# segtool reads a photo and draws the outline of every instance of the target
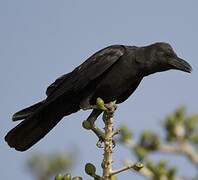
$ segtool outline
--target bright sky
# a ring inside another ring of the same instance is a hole
[[[124,0],[126,1],[104,0],[97,1],[89,0],[36,0],[32,1],[26,0],[5,0],[0,2],[0,80],[1,84],[0,97],[0,115],[1,119],[0,140],[0,165],[1,179],[6,179],[34,180],[25,169],[25,161],[32,153],[41,152],[47,152],[69,150],[76,147],[81,151],[78,157],[79,161],[77,167],[72,171],[76,175],[80,175],[87,178],[84,173],[84,166],[86,162],[91,162],[100,166],[102,151],[95,148],[96,137],[82,128],[81,123],[87,116],[88,112],[79,112],[67,117],[49,134],[44,139],[34,146],[31,150],[21,153],[9,148],[4,141],[3,137],[9,129],[13,127],[16,123],[11,122],[11,115],[22,108],[44,98],[46,87],[59,76],[70,71],[76,66],[83,62],[88,57],[96,51],[108,45],[115,44],[124,44],[141,46],[160,41],[168,42],[172,45],[179,56],[192,64],[194,70],[192,74],[187,74],[177,71],[171,71],[163,73],[159,73],[148,77],[143,81],[138,89],[130,99],[125,103],[119,106],[117,113],[115,122],[116,126],[126,122],[133,131],[136,136],[145,128],[151,129],[162,134],[160,124],[166,114],[172,111],[177,107],[182,104],[186,105],[189,113],[198,111],[197,100],[198,85],[197,81],[198,73],[197,49],[198,39],[198,23],[197,19],[198,15],[198,1],[194,1],[168,0],[164,1],[154,0],[146,1]],[[180,174],[191,175],[195,173],[195,169],[190,166],[184,158],[172,158],[172,156],[166,156],[171,162],[171,166],[177,162],[181,168]],[[120,167],[124,159],[129,158],[134,160],[129,151],[119,147],[115,147],[115,166]],[[133,173],[129,172],[119,175],[120,179],[129,179],[143,180],[143,178]]]

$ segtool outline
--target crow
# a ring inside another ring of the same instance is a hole
[[[135,46],[115,45],[109,46],[97,52],[90,57],[83,63],[77,67],[71,72],[62,76],[49,86],[46,91],[46,99],[22,110],[14,114],[12,118],[13,121],[23,120],[18,125],[8,132],[5,138],[9,146],[19,151],[24,151],[30,148],[41,139],[64,117],[95,104],[98,97],[102,98],[106,104],[107,103],[116,100],[117,104],[124,102],[136,89],[144,77],[154,73],[174,69],[190,73],[192,70],[190,64],[178,57],[171,46],[167,43],[162,42],[158,42],[147,46],[139,47]]]

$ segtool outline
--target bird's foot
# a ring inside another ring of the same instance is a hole
[[[98,128],[95,124],[95,122],[98,117],[102,112],[102,110],[94,109],[90,115],[87,119],[88,120],[83,121],[82,125],[85,129],[90,130],[92,130],[94,133],[99,139],[98,143],[97,144],[98,148],[99,147],[101,146],[98,144],[102,144],[103,141],[104,143],[105,134],[102,129]]]
[[[104,148],[104,142],[103,144],[104,141],[100,139],[99,139],[97,143],[96,144],[97,147],[100,148]]]

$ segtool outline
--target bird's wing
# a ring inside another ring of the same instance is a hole
[[[59,78],[54,81],[56,82],[54,82],[50,85],[48,86],[46,91],[46,95],[49,96],[52,94],[53,94],[53,93],[63,82],[64,84],[64,80],[65,81],[69,78],[70,74],[70,73],[63,75],[59,77]]]
[[[101,75],[106,71],[124,54],[125,50],[126,49],[122,46],[118,45],[113,45],[115,46],[110,46],[106,48],[101,50],[93,55],[89,58],[83,63],[72,71],[71,73],[64,75],[59,78],[52,84],[47,88],[47,92],[46,93],[48,96],[47,100],[50,101],[56,99],[56,98],[61,96],[66,93],[72,91],[77,93],[84,88],[92,81]]]
[[[94,80],[95,79],[101,75],[107,70],[124,54],[125,50],[126,49],[121,46],[117,45],[113,46],[111,46],[104,49],[96,53],[85,61],[85,62],[75,69],[75,70],[77,73],[78,78],[74,86],[74,90],[77,90],[82,89],[88,85],[90,81]]]

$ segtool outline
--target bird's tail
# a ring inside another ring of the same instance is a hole
[[[19,151],[24,151],[28,149],[36,143],[42,138],[60,121],[64,115],[68,115],[72,113],[77,111],[78,109],[70,106],[66,108],[67,110],[67,114],[65,114],[58,112],[54,112],[53,109],[54,107],[47,106],[47,108],[43,105],[41,105],[46,103],[41,102],[22,110],[14,114],[13,119],[14,120],[24,119],[24,120],[10,131],[8,133],[5,137],[5,139],[10,147],[12,147]]]
[[[26,119],[28,117],[40,107],[42,106],[40,105],[42,105],[44,101],[42,101],[40,102],[35,104],[31,106],[17,112],[12,116],[12,120],[15,121]]]

